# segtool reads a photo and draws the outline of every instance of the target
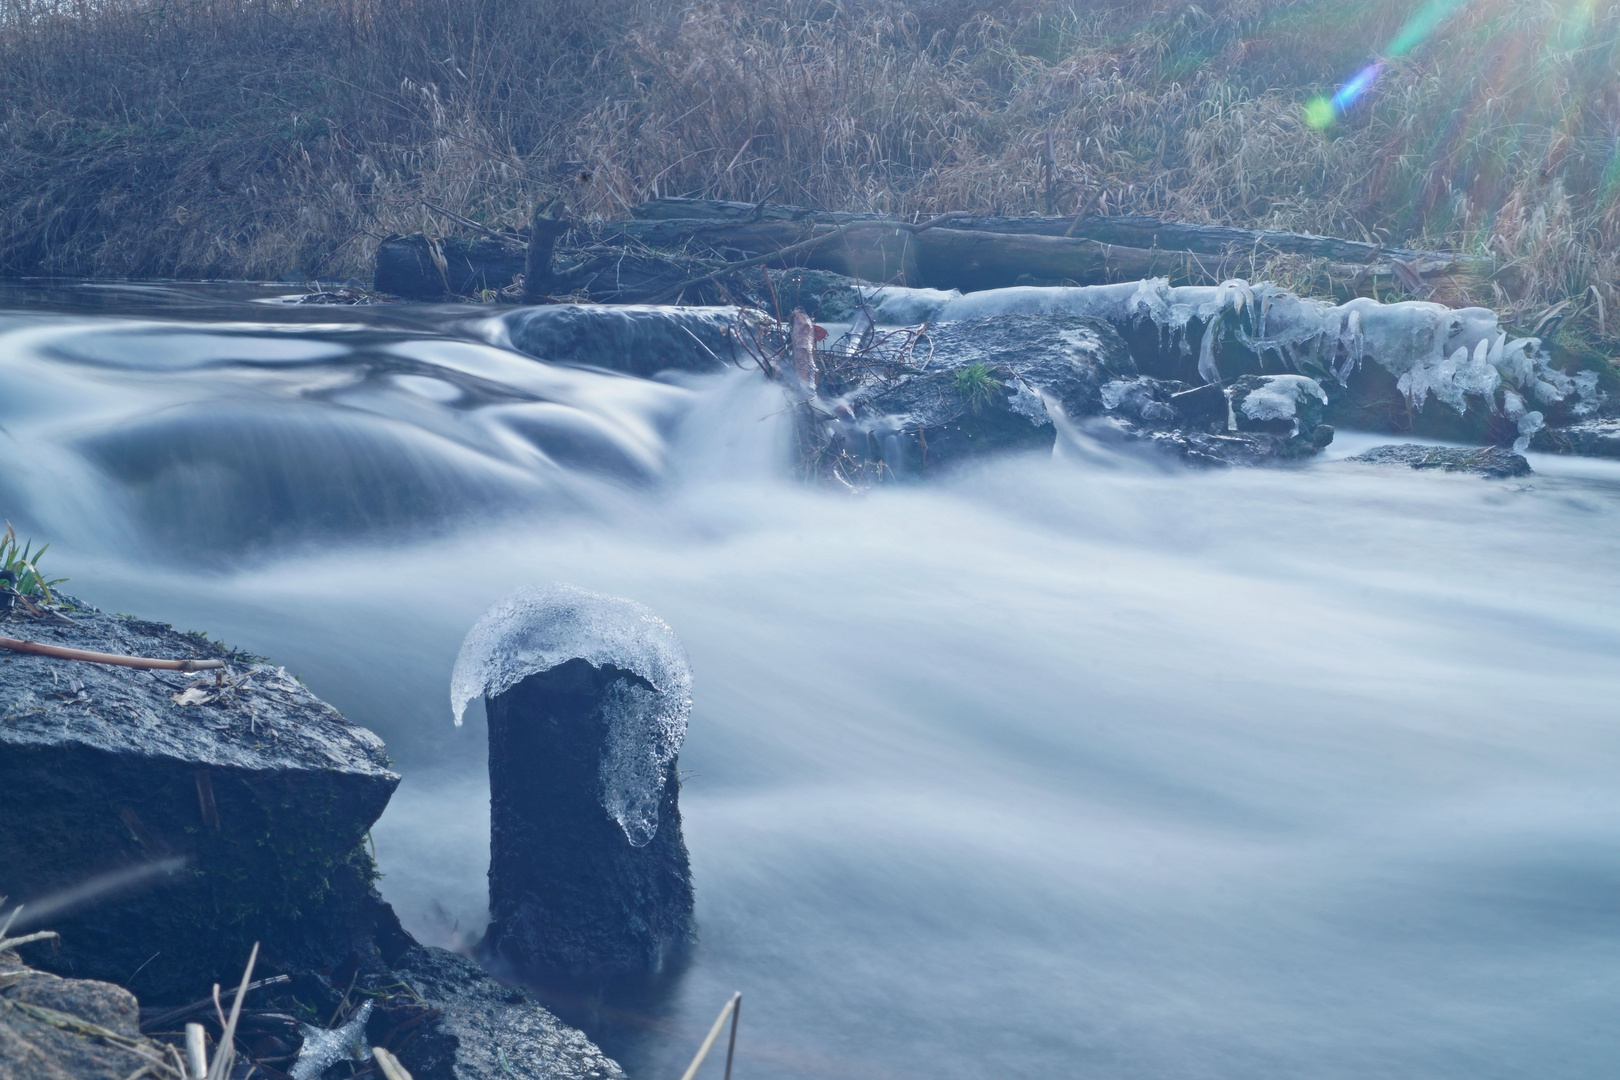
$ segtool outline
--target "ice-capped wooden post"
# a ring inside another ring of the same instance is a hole
[[[684,650],[669,626],[640,604],[563,585],[523,589],[486,612],[465,639],[452,677],[452,703],[459,724],[467,702],[482,695],[488,716],[491,799],[490,925],[484,948],[490,957],[526,970],[599,975],[655,973],[680,956],[692,939],[693,895],[678,806],[677,758],[691,705],[691,676]]]

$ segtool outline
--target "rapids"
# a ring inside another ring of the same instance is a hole
[[[508,350],[479,308],[295,308],[254,287],[9,287],[0,292],[0,507],[22,534],[53,542],[44,564],[88,602],[202,631],[283,662],[318,694],[384,737],[405,781],[374,833],[385,895],[424,941],[452,945],[482,930],[489,829],[481,709],[454,726],[447,687],[461,637],[490,604],[520,586],[558,581],[643,602],[672,626],[690,654],[695,702],[680,763],[701,941],[690,969],[661,995],[560,1002],[637,1080],[677,1076],[730,991],[743,990],[739,1078],[1065,1076],[1124,1078],[1599,1077],[1620,1051],[1620,463],[1530,456],[1538,475],[1504,483],[1336,461],[1383,440],[1342,433],[1326,458],[1298,468],[1189,473],[1062,439],[1055,455],[1011,457],[943,479],[848,496],[787,478],[788,427],[779,392],[749,371],[645,379],[545,363]]]

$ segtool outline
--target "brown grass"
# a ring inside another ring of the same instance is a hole
[[[1303,103],[1333,88],[1391,41],[1416,1],[1238,0],[1189,5],[1157,0],[1122,7],[1030,0],[989,7],[950,0],[713,0],[684,7],[644,0],[223,0],[214,3],[0,0],[0,270],[271,277],[283,272],[363,276],[376,234],[444,225],[424,216],[424,198],[476,219],[518,225],[536,197],[571,186],[574,213],[618,216],[647,196],[676,193],[921,215],[951,209],[1016,214],[1046,210],[1050,133],[1058,213],[1081,206],[1493,253],[1510,266],[1486,301],[1527,312],[1571,296],[1595,319],[1598,294],[1614,312],[1620,247],[1620,4],[1599,0],[1480,0],[1458,7],[1420,47],[1392,62],[1367,102],[1324,133],[1303,123]]]

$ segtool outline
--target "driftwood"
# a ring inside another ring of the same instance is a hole
[[[1497,278],[1498,268],[1489,258],[1382,246],[1332,237],[1170,222],[1142,216],[982,217],[957,212],[916,224],[876,214],[822,212],[787,206],[669,198],[645,203],[628,222],[567,223],[537,209],[527,245],[502,241],[492,229],[476,240],[388,237],[378,251],[376,288],[418,300],[504,290],[531,303],[564,296],[585,296],[603,302],[713,300],[714,284],[743,269],[762,264],[829,270],[867,281],[974,290],[1022,284],[1091,284],[1165,276],[1177,284],[1214,284],[1236,277],[1254,277],[1259,265],[1279,256],[1296,260],[1295,272],[1312,290],[1344,298],[1398,290],[1451,302]],[[553,249],[569,229],[576,245],[571,262]]]

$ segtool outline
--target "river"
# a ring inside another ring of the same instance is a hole
[[[446,692],[460,638],[484,609],[519,585],[559,580],[648,604],[689,648],[696,702],[680,763],[701,941],[690,969],[658,1000],[564,1003],[637,1080],[677,1077],[731,990],[744,991],[737,1078],[1076,1076],[1105,1078],[1600,1077],[1620,1054],[1620,462],[1531,456],[1535,476],[1504,482],[1347,463],[1342,457],[1383,440],[1343,432],[1324,458],[1300,468],[1195,472],[1096,451],[1012,456],[941,479],[847,494],[791,480],[781,393],[752,372],[646,380],[540,362],[503,348],[486,309],[286,306],[272,287],[10,286],[0,291],[0,507],[21,533],[53,543],[44,566],[102,609],[141,613],[275,658],[387,744],[405,781],[374,832],[384,894],[423,941],[454,946],[482,929],[489,839],[482,714],[455,728]]]

